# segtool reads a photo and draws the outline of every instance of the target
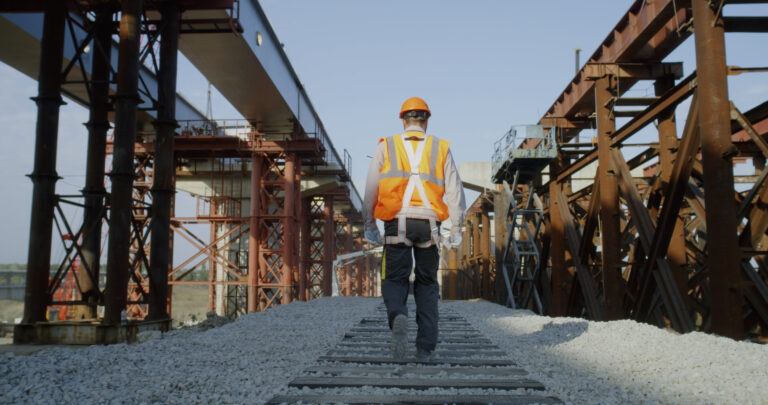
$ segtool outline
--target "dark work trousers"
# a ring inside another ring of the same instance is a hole
[[[382,263],[382,293],[387,310],[390,329],[396,315],[402,314],[407,316],[407,298],[409,291],[409,278],[413,265],[413,258],[415,258],[415,272],[414,293],[416,304],[416,320],[418,327],[416,346],[423,350],[431,351],[435,349],[438,333],[438,310],[439,288],[437,280],[437,272],[439,264],[439,254],[438,247],[434,245],[427,248],[419,248],[402,243],[385,245]],[[406,237],[414,243],[422,243],[431,240],[431,232],[428,220],[416,219],[406,219]],[[397,236],[398,220],[385,221],[385,236]]]

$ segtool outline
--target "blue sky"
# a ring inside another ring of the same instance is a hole
[[[513,124],[535,123],[551,105],[574,75],[574,47],[582,47],[582,62],[590,56],[629,7],[632,1],[604,0],[575,1],[555,0],[524,1],[482,0],[473,2],[446,0],[417,1],[301,0],[266,0],[260,1],[312,102],[339,152],[348,148],[353,158],[353,180],[362,193],[368,163],[378,138],[402,131],[397,115],[401,103],[410,96],[424,97],[433,111],[429,132],[451,141],[454,157],[458,162],[490,160],[494,142]],[[4,228],[0,235],[0,263],[26,261],[32,183],[24,175],[32,170],[36,109],[30,98],[37,94],[37,82],[0,62],[0,170],[0,189],[4,195],[0,203]],[[84,180],[87,110],[71,102],[62,108],[60,123],[58,171],[64,178],[57,186],[58,193],[72,193],[81,188]],[[728,34],[728,64],[744,66],[768,66],[765,34]],[[729,80],[731,98],[745,111],[768,98],[768,73],[736,76]],[[205,111],[207,82],[183,57],[179,73],[179,91],[201,110]],[[694,68],[693,38],[669,56],[668,61],[683,61],[686,75]],[[212,111],[217,119],[240,117],[224,98],[215,92]],[[768,15],[767,6],[727,6],[726,15]],[[179,197],[179,216],[192,209],[190,198]],[[54,243],[53,260],[60,258],[64,251]],[[648,82],[637,87],[638,95],[653,88]]]

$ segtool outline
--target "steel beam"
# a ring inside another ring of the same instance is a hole
[[[659,114],[657,129],[659,136],[659,158],[661,165],[661,177],[662,185],[669,184],[673,174],[673,163],[678,146],[678,141],[676,133],[675,109],[671,108]],[[674,214],[674,226],[671,232],[666,251],[666,255],[677,286],[682,297],[687,297],[687,291],[688,273],[684,225],[679,215]],[[674,78],[670,76],[655,81],[655,92],[657,96],[661,96],[674,87]],[[670,199],[665,198],[664,208],[671,204]],[[685,178],[691,174],[689,170]],[[682,195],[678,203],[682,203]]]
[[[160,50],[160,69],[158,75],[158,111],[155,123],[156,131],[152,193],[152,209],[150,259],[149,280],[149,319],[154,320],[167,318],[168,286],[168,272],[173,267],[171,250],[172,236],[170,225],[175,188],[174,130],[177,126],[175,102],[177,75],[177,59],[181,11],[178,5],[171,2],[162,4],[160,9],[163,19]]]
[[[698,85],[697,74],[692,74],[680,82],[671,90],[658,100],[649,106],[642,114],[637,116],[631,120],[614,133],[611,143],[613,147],[619,147],[625,140],[639,131],[653,121],[660,114],[670,108],[673,108],[691,95]],[[562,170],[557,177],[557,181],[561,181],[587,166],[590,163],[598,159],[598,154],[597,147]]]
[[[606,319],[611,320],[623,318],[624,283],[621,277],[621,265],[620,260],[621,242],[619,196],[617,173],[613,167],[611,139],[615,130],[615,122],[608,104],[612,98],[617,77],[610,75],[604,75],[595,81],[595,92],[598,140],[600,223],[603,283],[604,296],[606,305]],[[592,235],[583,235],[590,238]]]
[[[136,125],[137,105],[140,100],[138,93],[139,50],[142,6],[142,0],[124,0],[122,4],[119,34],[120,39],[119,48],[117,93],[114,97],[115,101],[115,119],[113,167],[110,177],[112,184],[107,267],[107,281],[105,294],[105,312],[103,323],[108,325],[121,323],[121,313],[126,307],[126,294],[130,269],[129,251],[131,243],[131,230],[133,198],[134,161],[134,147],[136,135]]]
[[[731,198],[734,188],[731,158],[735,149],[730,140],[731,133],[727,83],[727,70],[725,62],[725,45],[722,19],[717,16],[707,0],[693,0],[696,58],[698,70],[700,96],[702,100],[699,121],[701,133],[707,219],[707,239],[708,261],[711,273],[712,321],[712,332],[736,339],[743,339],[742,305],[743,298],[740,268],[740,252],[738,248],[735,207]]]
[[[640,198],[636,187],[632,181],[632,177],[628,166],[619,150],[613,150],[614,166],[621,178],[620,184],[628,205],[630,213],[638,231],[638,236],[645,252],[650,251],[652,246],[655,231],[655,227],[647,209]],[[687,313],[683,299],[674,283],[674,279],[667,263],[662,257],[657,257],[655,264],[659,269],[654,275],[661,289],[660,293],[664,300],[673,327],[680,332],[685,333],[694,330],[694,325]]]
[[[557,202],[556,206],[559,210],[564,223],[564,230],[573,264],[576,269],[575,273],[578,282],[572,283],[572,287],[578,288],[584,298],[584,307],[588,318],[595,320],[605,320],[605,310],[598,298],[598,290],[593,279],[588,267],[583,264],[583,260],[579,255],[579,242],[581,238],[574,219],[570,211],[566,200],[563,194],[560,190],[555,190],[559,192],[554,196]]]

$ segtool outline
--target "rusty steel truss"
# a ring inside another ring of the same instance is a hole
[[[760,1],[637,0],[538,123],[553,130],[558,138],[557,157],[531,186],[505,184],[481,199],[493,201],[497,275],[504,270],[504,244],[512,215],[534,192],[543,200],[544,228],[535,240],[544,267],[532,284],[541,301],[540,307],[529,301],[527,308],[555,316],[579,316],[596,320],[633,319],[685,332],[700,330],[738,339],[768,336],[768,209],[768,170],[765,166],[768,149],[768,101],[744,111],[728,99],[727,76],[767,70],[763,67],[737,67],[725,65],[725,35],[729,32],[768,32],[768,17],[723,17],[723,8],[735,3],[765,3]],[[664,62],[666,57],[693,34],[697,64],[684,76],[682,63]],[[476,283],[473,240],[476,228],[467,224],[464,235],[466,260],[459,270]],[[741,192],[734,187],[733,164],[752,160],[756,174],[736,179],[751,186]],[[656,132],[658,137],[638,153],[624,146],[643,130]],[[650,97],[629,97],[626,92],[638,82],[651,83],[656,93]],[[461,285],[449,271],[445,289],[451,297]],[[494,172],[496,182],[510,182],[513,172]],[[499,303],[509,303],[507,293],[496,280]],[[676,106],[689,101],[687,116],[676,115]],[[579,140],[581,130],[596,130],[590,141]],[[524,149],[536,149],[538,141],[529,139],[518,146]],[[475,287],[462,296],[479,297],[481,292]],[[617,127],[617,117],[629,117],[629,122]],[[686,122],[680,134],[675,123]],[[594,179],[584,186],[585,173]],[[519,203],[508,204],[519,193]]]

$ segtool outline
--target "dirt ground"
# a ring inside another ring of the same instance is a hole
[[[23,316],[23,309],[24,305],[23,301],[9,300],[0,300],[0,323],[13,323],[15,319]]]
[[[194,319],[199,321],[205,319],[205,315],[208,310],[208,287],[203,285],[173,285],[172,308],[173,327],[179,323]]]
[[[207,311],[208,299],[208,295],[207,286],[187,285],[178,285],[173,287],[173,311],[172,315],[174,327],[178,323],[193,319],[200,320],[204,320]],[[0,300],[0,323],[14,323],[14,320],[23,316],[23,301],[7,300]]]

